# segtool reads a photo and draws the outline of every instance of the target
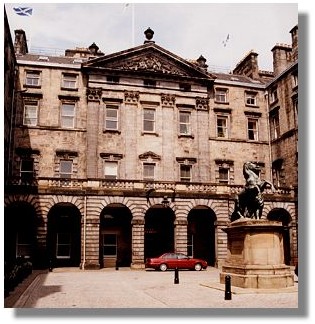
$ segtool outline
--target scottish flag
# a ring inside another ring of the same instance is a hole
[[[13,9],[16,13],[17,14],[21,16],[31,16],[32,14],[32,10],[34,10],[30,7],[14,7]]]

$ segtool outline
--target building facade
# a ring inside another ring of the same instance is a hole
[[[263,218],[278,219],[284,223],[285,262],[293,265],[297,260],[297,196],[293,186],[298,183],[276,182],[273,170],[279,159],[288,159],[276,146],[282,148],[282,143],[270,139],[270,122],[274,107],[270,105],[268,92],[277,84],[279,88],[287,87],[280,76],[258,70],[257,54],[251,53],[245,57],[231,74],[208,72],[205,58],[201,56],[195,61],[187,61],[152,42],[153,31],[149,29],[145,31],[146,39],[142,45],[105,56],[94,43],[90,47],[67,50],[62,58],[28,53],[24,33],[17,30],[15,45],[19,79],[15,86],[21,89],[15,100],[14,154],[10,161],[11,172],[5,188],[5,258],[9,261],[19,255],[30,257],[36,266],[75,266],[85,269],[120,266],[143,268],[145,259],[169,251],[175,251],[206,259],[210,266],[220,266],[226,257],[227,239],[222,229],[229,223],[236,195],[243,189],[244,181],[242,170],[244,162],[253,161],[261,166],[260,177],[273,182],[277,188],[275,193],[266,190]],[[288,168],[297,168],[292,164],[288,164]]]

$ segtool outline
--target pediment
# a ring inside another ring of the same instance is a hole
[[[142,160],[159,160],[162,158],[159,155],[151,151],[149,151],[139,155],[139,159]]]
[[[195,64],[189,62],[153,43],[151,44],[147,44],[124,51],[108,55],[93,59],[83,64],[83,68],[104,69],[112,71],[142,74],[156,74],[190,78],[200,78],[209,80],[213,80],[215,77],[209,74]]]

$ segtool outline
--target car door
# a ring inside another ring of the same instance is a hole
[[[189,264],[189,258],[185,255],[180,253],[178,254],[177,255],[177,262],[178,268],[185,269],[192,267]]]

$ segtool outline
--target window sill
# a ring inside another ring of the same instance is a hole
[[[159,137],[159,134],[155,132],[142,132],[141,134],[142,136],[147,135],[153,135],[157,137]]]
[[[108,133],[117,134],[121,134],[121,131],[119,130],[114,130],[106,129],[102,131],[104,132],[102,133]]]
[[[190,134],[180,134],[179,133],[178,138],[189,138],[194,139],[194,135]]]

